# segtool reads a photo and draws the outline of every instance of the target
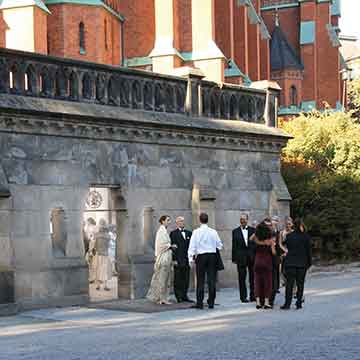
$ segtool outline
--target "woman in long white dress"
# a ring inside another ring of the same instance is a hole
[[[164,215],[159,218],[160,225],[156,234],[155,247],[155,253],[156,259],[154,267],[154,272],[152,278],[150,287],[146,297],[151,301],[161,304],[171,304],[169,301],[169,295],[171,283],[172,252],[176,245],[171,245],[171,241],[167,231],[167,227],[171,221],[169,216]]]

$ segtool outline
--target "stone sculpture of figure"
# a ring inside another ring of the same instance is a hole
[[[111,290],[107,287],[107,281],[112,278],[112,271],[111,262],[109,256],[109,249],[111,238],[105,219],[100,219],[99,223],[98,230],[95,235],[95,241],[96,259],[95,263],[96,271],[96,289],[100,290],[102,285],[105,288],[103,289],[107,291]]]
[[[95,243],[96,223],[94,219],[90,217],[85,221],[83,232],[84,230],[84,241],[85,257],[89,267],[89,282],[92,283],[95,281],[95,266],[96,258]]]
[[[112,272],[114,276],[117,274],[115,265],[116,259],[116,237],[117,239],[116,226],[114,225],[109,225],[109,229],[108,229],[110,237],[109,254],[110,259],[112,266]]]

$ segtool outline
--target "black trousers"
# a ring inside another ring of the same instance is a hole
[[[216,276],[217,272],[216,267],[216,253],[205,253],[197,256],[196,259],[196,264],[197,286],[196,292],[197,298],[197,305],[203,306],[204,294],[205,276],[207,277],[208,291],[208,301],[209,306],[213,306],[215,301],[216,293]]]
[[[290,306],[292,301],[293,293],[293,289],[295,280],[297,285],[297,304],[300,305],[303,298],[305,277],[307,270],[305,267],[285,267],[286,278],[286,282],[285,303],[286,306]]]
[[[254,290],[254,266],[253,262],[249,259],[247,265],[241,267],[238,263],[237,265],[239,286],[240,300],[243,301],[247,299],[247,290],[246,281],[247,271],[249,274],[249,278],[250,296],[250,300],[254,300],[255,299]]]
[[[175,296],[178,301],[182,301],[188,299],[187,294],[189,286],[190,274],[190,268],[188,265],[182,266],[176,265],[178,266],[174,266],[174,292]]]
[[[277,263],[277,262],[273,264],[272,275],[272,295],[270,301],[271,305],[272,304],[274,303],[277,292],[279,290],[280,284],[280,263]]]

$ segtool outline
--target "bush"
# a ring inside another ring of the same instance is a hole
[[[360,79],[356,79],[349,82],[349,108],[350,108],[352,112],[352,116],[356,119],[356,121],[360,123]]]
[[[360,251],[360,126],[354,123],[349,114],[326,111],[322,113],[315,112],[309,115],[303,115],[281,126],[294,137],[283,151],[282,166],[283,175],[293,198],[291,206],[291,213],[293,217],[302,216],[316,242],[316,246],[322,258],[352,259],[359,257]]]

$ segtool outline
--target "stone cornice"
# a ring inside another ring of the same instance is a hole
[[[45,136],[56,136],[111,141],[156,144],[179,146],[189,146],[205,148],[217,148],[242,151],[254,151],[279,153],[289,137],[279,130],[256,124],[250,124],[238,121],[213,120],[217,126],[209,127],[205,125],[208,118],[197,119],[198,125],[183,115],[185,123],[181,124],[158,122],[151,122],[128,120],[111,119],[103,117],[90,117],[74,112],[74,114],[40,112],[10,108],[1,108],[0,125],[0,132],[17,133]],[[232,127],[230,123],[244,123],[236,124]],[[140,117],[147,114],[143,112]]]

